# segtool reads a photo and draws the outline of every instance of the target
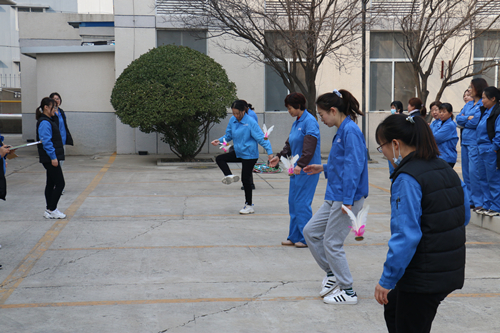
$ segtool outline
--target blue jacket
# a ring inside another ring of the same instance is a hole
[[[248,109],[247,114],[258,123],[258,118],[256,114],[252,109]]]
[[[433,133],[439,129],[442,123],[440,119],[437,119],[433,121],[430,125],[430,127]]]
[[[228,142],[232,140],[233,142],[237,158],[248,159],[259,159],[258,143],[259,144],[266,149],[268,156],[273,153],[269,140],[264,140],[264,134],[255,120],[251,118],[248,114],[245,114],[240,122],[233,116],[230,118],[225,135],[218,139],[222,142],[224,138]]]
[[[457,153],[456,146],[458,141],[457,128],[455,122],[450,118],[444,122],[442,122],[440,127],[433,133],[440,153],[439,157],[449,163],[456,163],[457,159]]]
[[[492,138],[493,150],[496,151],[500,150],[500,116],[496,118],[495,125],[495,135],[493,139]]]
[[[56,114],[56,115],[58,118],[59,128],[63,144],[64,145],[66,145],[66,137],[67,139],[66,129],[63,116],[62,117],[62,112],[58,111]]]
[[[309,164],[321,164],[320,136],[319,125],[317,120],[306,109],[300,118],[294,121],[289,136],[288,140],[291,150],[291,156],[299,155],[299,159],[302,155],[303,151],[304,137],[308,135],[315,137],[317,140],[316,148],[315,149],[314,154]],[[301,174],[306,174],[302,169]]]
[[[422,237],[421,222],[422,208],[421,204],[422,196],[422,190],[420,185],[415,178],[405,173],[401,173],[396,179],[392,185],[391,200],[391,231],[392,235],[388,243],[389,249],[382,276],[378,284],[387,289],[393,289],[397,282],[400,280],[413,257],[416,251],[418,245]],[[470,210],[468,206],[469,199],[465,184],[461,182],[464,194],[465,212],[465,225],[469,224],[470,216]]]
[[[42,142],[43,148],[50,158],[52,160],[57,159],[56,153],[52,140],[52,127],[49,121],[41,121],[38,129],[39,137],[39,138]]]
[[[331,149],[327,163],[323,167],[327,180],[327,187],[325,195],[325,200],[339,201],[346,205],[350,205],[364,197],[368,197],[368,178],[367,151],[364,137],[357,124],[347,117],[340,126],[333,140]]]
[[[487,130],[487,120],[494,106],[492,108],[485,110],[483,114],[480,118],[479,125],[478,123],[476,131],[477,137],[477,142],[479,153],[484,153],[488,151],[493,148],[493,144],[488,135]],[[498,122],[498,117],[497,120]]]
[[[464,127],[462,134],[462,145],[475,146],[477,145],[476,129],[480,118],[480,107],[483,106],[482,101],[483,100],[479,100],[474,106],[474,101],[471,101],[465,104],[465,105],[459,114],[456,119],[457,124]],[[468,121],[468,117],[472,115],[475,117],[469,120]]]

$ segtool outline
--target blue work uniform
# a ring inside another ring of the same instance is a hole
[[[288,199],[290,219],[290,223],[288,240],[294,243],[301,242],[306,244],[303,234],[303,229],[312,216],[312,209],[311,207],[317,184],[319,180],[319,174],[311,175],[307,175],[302,169],[299,175],[290,176],[289,195]],[[307,135],[315,137],[317,142],[313,156],[309,164],[321,164],[320,136],[318,120],[306,110],[302,114],[293,124],[289,136],[288,141],[291,151],[291,156],[299,155],[299,160],[302,155],[303,151],[304,137]]]
[[[67,145],[66,144],[67,135],[65,126],[64,119],[61,112],[59,110],[56,114],[57,118],[58,116],[59,124],[59,128],[63,144],[63,145]]]
[[[381,286],[387,289],[394,289],[396,283],[400,280],[413,257],[416,251],[422,237],[421,223],[422,209],[422,188],[416,179],[405,173],[401,173],[393,182],[391,190],[391,237],[388,243],[389,249],[385,263],[383,273],[379,282]],[[469,224],[470,216],[470,210],[466,203],[469,201],[465,183],[461,182],[464,194],[465,212],[465,225]]]
[[[249,108],[247,112],[247,114],[257,122],[258,125],[258,118],[256,114],[253,110]]]
[[[484,203],[483,208],[492,210],[500,213],[500,171],[497,167],[497,156],[496,152],[500,147],[500,117],[497,118],[495,124],[495,135],[492,141],[490,139],[487,132],[487,120],[490,115],[493,107],[484,112],[480,120],[476,130],[477,136],[477,141],[480,160],[483,163],[486,176],[486,183],[482,183],[483,187],[486,188],[486,193],[484,193]]]
[[[474,105],[474,101],[467,102],[456,118],[457,124],[463,128],[461,140],[461,154],[462,172],[463,180],[465,183],[469,192],[470,204],[475,207],[479,207],[483,205],[483,193],[480,186],[481,178],[486,182],[486,178],[485,172],[480,173],[478,170],[478,163],[479,155],[477,145],[477,139],[476,130],[481,114],[480,109],[483,105],[481,100],[477,101]],[[474,116],[469,120],[470,116]]]
[[[341,202],[345,205],[353,205],[354,201],[357,201],[368,196],[368,177],[367,154],[365,139],[357,124],[348,117],[347,117],[340,126],[333,140],[327,163],[323,165],[324,172],[327,179],[327,187],[324,200],[328,200]]]
[[[441,121],[440,119],[437,119],[435,120],[429,125],[433,133],[440,127],[442,122]]]
[[[457,127],[455,122],[450,118],[449,119],[441,123],[439,127],[433,132],[440,154],[439,157],[451,164],[456,163],[457,159],[457,153],[456,146],[458,142]]]
[[[43,148],[52,161],[53,160],[57,159],[56,152],[52,140],[52,127],[49,121],[45,120],[41,121],[38,130],[39,138],[42,142],[42,144]]]
[[[259,159],[258,143],[259,144],[266,149],[268,156],[273,153],[269,140],[264,140],[264,134],[255,120],[247,114],[245,114],[240,122],[233,115],[230,119],[226,129],[226,134],[218,139],[221,143],[224,139],[228,142],[233,140],[234,149],[237,157],[243,159]]]

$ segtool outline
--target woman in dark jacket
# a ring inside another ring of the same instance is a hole
[[[65,182],[60,162],[65,160],[63,142],[58,125],[53,119],[55,111],[56,103],[53,99],[46,97],[42,99],[41,104],[36,111],[37,126],[36,131],[37,141],[42,141],[42,145],[37,145],[39,156],[39,160],[43,165],[47,172],[47,178],[45,190],[46,205],[46,209],[43,216],[48,219],[59,219],[67,217],[57,209],[57,205],[65,185]]]
[[[393,162],[395,170],[391,177],[391,237],[388,244],[389,249],[381,278],[375,289],[375,299],[384,306],[384,315],[389,332],[429,332],[440,302],[453,290],[462,288],[464,282],[465,262],[465,226],[470,218],[468,195],[464,184],[447,162],[438,157],[439,151],[430,128],[421,116],[392,115],[385,119],[376,129],[376,139],[380,145],[377,149]]]

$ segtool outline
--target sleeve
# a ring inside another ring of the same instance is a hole
[[[234,117],[235,116],[231,117],[227,126],[225,135],[219,138],[218,140],[222,142],[224,138],[225,139],[227,143],[228,142],[232,140],[232,132],[231,125]]]
[[[476,111],[473,116],[474,116],[473,118],[467,121],[464,127],[467,128],[472,129],[476,129],[478,125],[481,118],[481,113],[480,109],[482,108],[478,107]]]
[[[342,186],[343,192],[343,201],[344,205],[352,205],[354,201],[354,197],[359,184],[367,156],[364,140],[361,136],[351,132],[348,132],[344,139],[345,150],[344,163],[343,182]]]
[[[276,154],[277,157],[280,158],[283,156],[286,157],[291,156],[291,148],[289,143],[289,139],[287,139],[285,143],[285,145],[282,150],[282,151]]]
[[[49,156],[51,160],[57,159],[56,152],[55,154],[55,149],[52,142],[52,128],[49,122],[47,121],[41,121],[41,122],[38,129],[39,137],[42,142],[43,147],[46,152]]]
[[[449,121],[444,124],[439,128],[435,131],[434,135],[436,143],[439,144],[449,140],[453,138],[454,136],[453,134],[457,135],[456,134],[456,126],[454,122],[453,121]]]
[[[495,135],[492,140],[493,148],[496,152],[497,151],[500,149],[500,115],[498,116],[497,117],[495,123]]]
[[[301,156],[297,162],[297,165],[303,168],[308,165],[311,161],[314,155],[316,150],[317,142],[318,142],[316,137],[309,135],[305,135],[304,138],[303,147]]]
[[[396,180],[393,185],[393,189],[397,187],[397,193],[391,197],[391,237],[388,243],[389,247],[382,275],[379,284],[386,289],[393,289],[404,273],[415,253],[422,236],[421,225],[420,227],[422,193],[421,188],[417,181],[409,175],[401,174]]]
[[[272,155],[273,153],[271,145],[269,140],[265,140],[264,138],[264,134],[258,125],[255,121],[252,121],[248,122],[249,126],[250,126],[251,134],[252,138],[256,140],[266,151],[268,155]]]
[[[468,105],[469,104],[465,104],[465,105],[460,112],[456,117],[456,121],[458,125],[464,127],[468,120],[468,117],[465,112],[469,110]]]
[[[462,181],[461,180],[462,189],[463,187],[464,197],[465,215],[465,221],[464,225],[467,226],[470,221],[471,215],[471,211],[469,205],[470,200],[466,184]]]

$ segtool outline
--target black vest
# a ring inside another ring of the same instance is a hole
[[[59,107],[59,111],[61,114],[64,122],[64,126],[66,130],[66,145],[74,145],[72,137],[67,125],[67,122],[64,110],[60,108]],[[55,122],[59,125],[59,119],[57,115],[56,114],[53,118]]]
[[[53,144],[58,161],[59,160],[65,160],[64,149],[58,125],[55,121],[44,114],[42,114],[38,120],[37,124],[36,135],[36,140],[38,141],[40,140],[39,136],[39,132],[38,132],[41,121],[47,121],[51,124],[52,128],[52,136],[51,140]],[[51,159],[48,155],[43,148],[43,144],[37,145],[39,155],[39,159],[40,163],[51,163]]]
[[[415,153],[411,153],[401,163],[391,176],[394,181],[402,173],[408,174],[417,180],[422,190],[422,210],[421,223],[422,237],[417,247],[416,251],[403,276],[397,283],[399,289],[407,292],[430,293],[448,293],[456,289],[461,289],[464,283],[465,263],[465,216],[464,195],[460,179],[454,170],[444,160],[437,158],[427,161],[412,158]]]

